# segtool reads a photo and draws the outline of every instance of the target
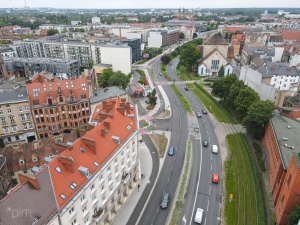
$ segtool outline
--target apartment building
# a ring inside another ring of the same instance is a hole
[[[285,225],[288,221],[288,216],[295,206],[300,203],[300,153],[298,147],[300,144],[299,140],[300,126],[299,122],[276,113],[270,120],[266,128],[266,131],[262,141],[265,150],[267,167],[270,175],[270,190],[272,194],[274,203],[276,220],[278,225]]]
[[[12,179],[9,172],[6,162],[6,157],[2,155],[0,155],[0,179],[1,183],[0,188],[0,199],[2,199],[6,194],[12,186]]]
[[[179,33],[178,29],[157,29],[153,30],[150,30],[149,32],[148,43],[148,47],[153,48],[159,48],[174,44],[175,44],[179,42]]]
[[[134,63],[141,60],[141,40],[137,38],[133,39],[128,39],[121,42],[124,43],[128,45],[131,49],[132,55],[132,63]]]
[[[28,95],[31,112],[34,118],[35,128],[37,133],[38,139],[43,139],[49,137],[49,134],[56,135],[62,132],[69,133],[73,130],[79,127],[87,127],[87,123],[90,115],[90,105],[89,100],[91,93],[90,82],[85,78],[81,78],[62,81],[56,78],[54,78],[52,74],[41,73],[43,74],[37,74],[31,79],[27,85]]]
[[[264,64],[257,66],[252,62],[250,66],[242,66],[239,79],[244,81],[244,83],[256,91],[259,95],[262,100],[269,100],[273,102],[277,106],[282,106],[284,101],[285,97],[289,96],[293,96],[297,94],[299,87],[299,73],[295,67],[290,67],[288,63],[283,63],[261,62]]]
[[[59,155],[43,166],[32,176],[24,175],[20,175],[21,184],[14,188],[5,198],[0,201],[1,219],[2,225],[19,224],[33,224],[37,225],[44,224],[58,225],[73,224],[97,224],[102,225],[111,223],[114,217],[127,199],[140,177],[140,170],[138,146],[138,127],[136,106],[132,105],[124,100],[119,98],[112,98],[101,103],[94,111],[92,116],[93,124],[88,132],[81,131],[81,138],[78,139]],[[17,217],[12,217],[12,212],[7,210],[8,207],[26,209],[27,215],[21,214]]]
[[[25,58],[33,58],[31,57],[40,58],[63,58],[73,60],[79,60],[79,67],[87,67],[89,60],[93,60],[94,64],[98,64],[100,63],[107,64],[111,64],[114,71],[118,71],[119,70],[124,73],[127,74],[131,72],[132,55],[131,48],[128,44],[116,43],[118,42],[113,43],[106,41],[100,44],[98,43],[89,43],[77,41],[65,41],[61,37],[55,38],[54,36],[53,40],[35,40],[37,41],[29,40],[25,40],[17,42],[13,47],[17,53],[18,57]]]
[[[30,77],[37,73],[44,71],[46,71],[54,74],[55,77],[62,79],[76,78],[80,75],[79,66],[79,60],[75,59],[48,58],[18,58],[12,57],[14,58],[5,57],[3,60],[8,72],[14,74],[19,77]]]
[[[32,141],[36,139],[36,133],[35,133],[33,120],[30,109],[26,87],[22,87],[21,85],[11,85],[11,87],[0,87],[0,142],[0,147],[3,147],[15,144],[26,143]]]
[[[188,20],[170,20],[165,23],[165,26],[173,28],[177,28],[181,26],[192,26],[194,28],[195,32],[202,32],[207,30],[207,25],[208,25],[206,21],[202,21]]]

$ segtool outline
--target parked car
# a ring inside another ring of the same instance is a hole
[[[207,114],[207,112],[204,108],[202,111],[203,114]]]
[[[218,183],[218,181],[219,177],[218,174],[212,174],[212,183]]]
[[[184,88],[186,89],[184,90],[189,91],[189,88],[187,87]]]
[[[162,198],[161,201],[160,206],[162,209],[167,208],[170,200],[170,195],[168,193],[164,193]]]
[[[198,118],[201,118],[202,116],[203,115],[199,112],[197,112],[196,115]]]
[[[168,154],[171,156],[175,155],[174,154],[174,147],[170,147]]]
[[[208,141],[207,140],[203,140],[203,146],[206,147],[208,146]]]

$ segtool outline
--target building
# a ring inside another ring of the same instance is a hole
[[[92,116],[93,124],[88,132],[81,131],[81,137],[73,143],[64,151],[60,154],[52,158],[52,160],[40,168],[33,176],[23,175],[19,175],[21,184],[14,188],[5,198],[0,201],[1,221],[3,225],[18,224],[49,224],[53,225],[64,224],[98,224],[103,225],[111,222],[119,209],[124,203],[140,177],[140,170],[138,146],[138,127],[136,107],[125,101],[119,98],[115,99],[112,98],[96,107]],[[28,210],[16,218],[12,217],[12,212],[7,208],[16,209],[20,207]]]
[[[159,29],[155,30],[150,30],[148,40],[148,47],[151,48],[158,48],[165,47],[170,45],[177,44],[179,41],[179,33],[178,29]]]
[[[87,127],[87,123],[90,115],[90,107],[89,100],[91,93],[90,82],[85,78],[81,78],[62,81],[56,78],[54,78],[52,74],[41,73],[43,74],[37,74],[31,79],[27,85],[28,95],[31,112],[34,117],[35,128],[39,139],[47,138],[51,134],[55,136],[61,133],[69,133],[77,128],[82,128]]]
[[[274,36],[276,35],[272,36],[270,36],[268,41],[267,44],[268,46],[281,45],[283,44],[283,41],[282,36],[278,35]]]
[[[192,26],[197,33],[206,31],[208,25],[206,21],[202,21],[188,20],[168,20],[165,24],[166,27],[177,28],[181,26]]]
[[[223,56],[227,58],[228,54],[228,50],[229,44],[221,37],[217,34],[214,35],[208,39],[204,41],[203,46],[203,58],[204,58],[213,51],[215,50],[213,49],[218,49],[218,50]]]
[[[137,62],[141,60],[141,39],[136,38],[134,39],[128,39],[121,42],[124,43],[128,45],[131,49],[132,57],[132,61],[131,59],[132,63],[133,63]]]
[[[294,47],[294,48],[290,56],[290,60],[289,62],[291,67],[295,66],[298,70],[299,72],[300,70],[300,47]]]
[[[231,42],[234,49],[234,56],[240,56],[245,43],[245,34],[234,34],[236,35],[232,35],[232,39]]]
[[[0,147],[2,148],[9,145],[30,142],[36,139],[36,133],[35,133],[33,120],[30,109],[26,88],[18,84],[13,85],[9,85],[9,87],[0,87],[0,116],[1,120],[0,127]]]
[[[270,177],[270,190],[272,194],[275,210],[277,224],[282,225],[287,224],[288,220],[288,216],[294,207],[300,203],[300,155],[298,147],[300,144],[299,139],[300,127],[300,123],[294,120],[278,114],[280,113],[275,113],[273,117],[269,121],[262,141],[266,156],[266,162]]]
[[[263,62],[263,65],[257,66],[253,63],[249,66],[242,66],[239,79],[243,81],[247,85],[256,91],[259,95],[262,100],[269,100],[273,102],[277,106],[282,106],[286,97],[289,96],[293,96],[297,94],[299,86],[299,74],[295,67],[290,67],[288,63],[281,63]]]
[[[141,40],[141,44],[147,42],[147,38],[145,37],[144,32],[140,31],[130,31],[132,32],[127,32],[125,35],[127,39],[133,39],[137,38]]]
[[[224,76],[228,75],[233,73],[233,68],[229,62],[228,63],[227,58],[222,55],[218,50],[219,49],[214,49],[211,53],[207,55],[198,62],[198,75],[203,76],[218,76],[218,72],[223,65],[224,69]]]
[[[101,23],[100,18],[101,17],[93,17],[92,20],[92,24],[100,24]]]
[[[262,66],[265,61],[268,62],[280,62],[283,54],[284,48],[279,46],[280,47],[274,46],[251,46],[247,44],[246,44],[243,49],[241,55],[241,65],[251,65],[251,64],[256,62],[256,66]],[[261,62],[258,65],[257,62]]]
[[[9,73],[13,73],[15,75],[19,77],[28,77],[32,76],[37,73],[41,73],[42,71],[46,71],[54,74],[55,77],[62,79],[77,78],[79,75],[79,60],[75,59],[48,58],[15,58],[4,57],[3,60]]]
[[[0,188],[0,199],[2,199],[7,193],[12,186],[12,179],[9,172],[8,168],[6,164],[6,160],[5,156],[1,155],[0,156],[0,179],[1,183]]]
[[[295,41],[300,41],[300,31],[283,31],[280,35],[282,36],[282,40],[284,44],[291,44]]]

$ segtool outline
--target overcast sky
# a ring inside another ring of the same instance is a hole
[[[188,8],[237,8],[260,7],[288,7],[293,8],[300,7],[300,0],[109,0],[111,1],[105,0],[46,0],[26,0],[27,6],[32,7],[43,7],[66,8],[97,8],[102,9],[125,8],[177,8],[181,7]],[[0,8],[24,7],[24,0],[0,0]]]

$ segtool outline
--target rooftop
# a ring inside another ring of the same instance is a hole
[[[230,45],[218,34],[216,34],[210,38],[206,40],[205,39],[204,45]]]
[[[1,89],[1,86],[0,89],[0,104],[14,103],[19,102],[23,102],[28,101],[28,97],[26,87],[19,87],[19,85],[16,85],[15,88],[9,89]]]
[[[279,151],[283,165],[283,169],[287,169],[288,167],[293,154],[295,157],[298,167],[300,167],[300,158],[297,153],[300,153],[300,147],[299,149],[300,143],[299,135],[300,133],[300,123],[292,119],[279,115],[274,115],[271,119],[271,121],[276,140],[277,140]]]
[[[91,98],[90,100],[91,104],[94,104],[100,102],[104,100],[107,100],[111,98],[112,97],[114,98],[119,96],[126,95],[126,91],[118,87],[112,86],[111,87],[105,88],[97,89],[94,94]]]
[[[274,75],[278,75],[295,76],[299,76],[299,73],[298,73],[296,68],[295,67],[291,67],[290,68],[289,63],[271,62],[266,62],[266,64],[258,68],[258,71],[261,73],[263,78],[268,78],[273,76]]]
[[[25,58],[7,57],[3,57],[3,61],[6,62],[18,62],[31,63],[48,64],[72,64],[80,61],[76,59],[72,59],[56,58]]]

